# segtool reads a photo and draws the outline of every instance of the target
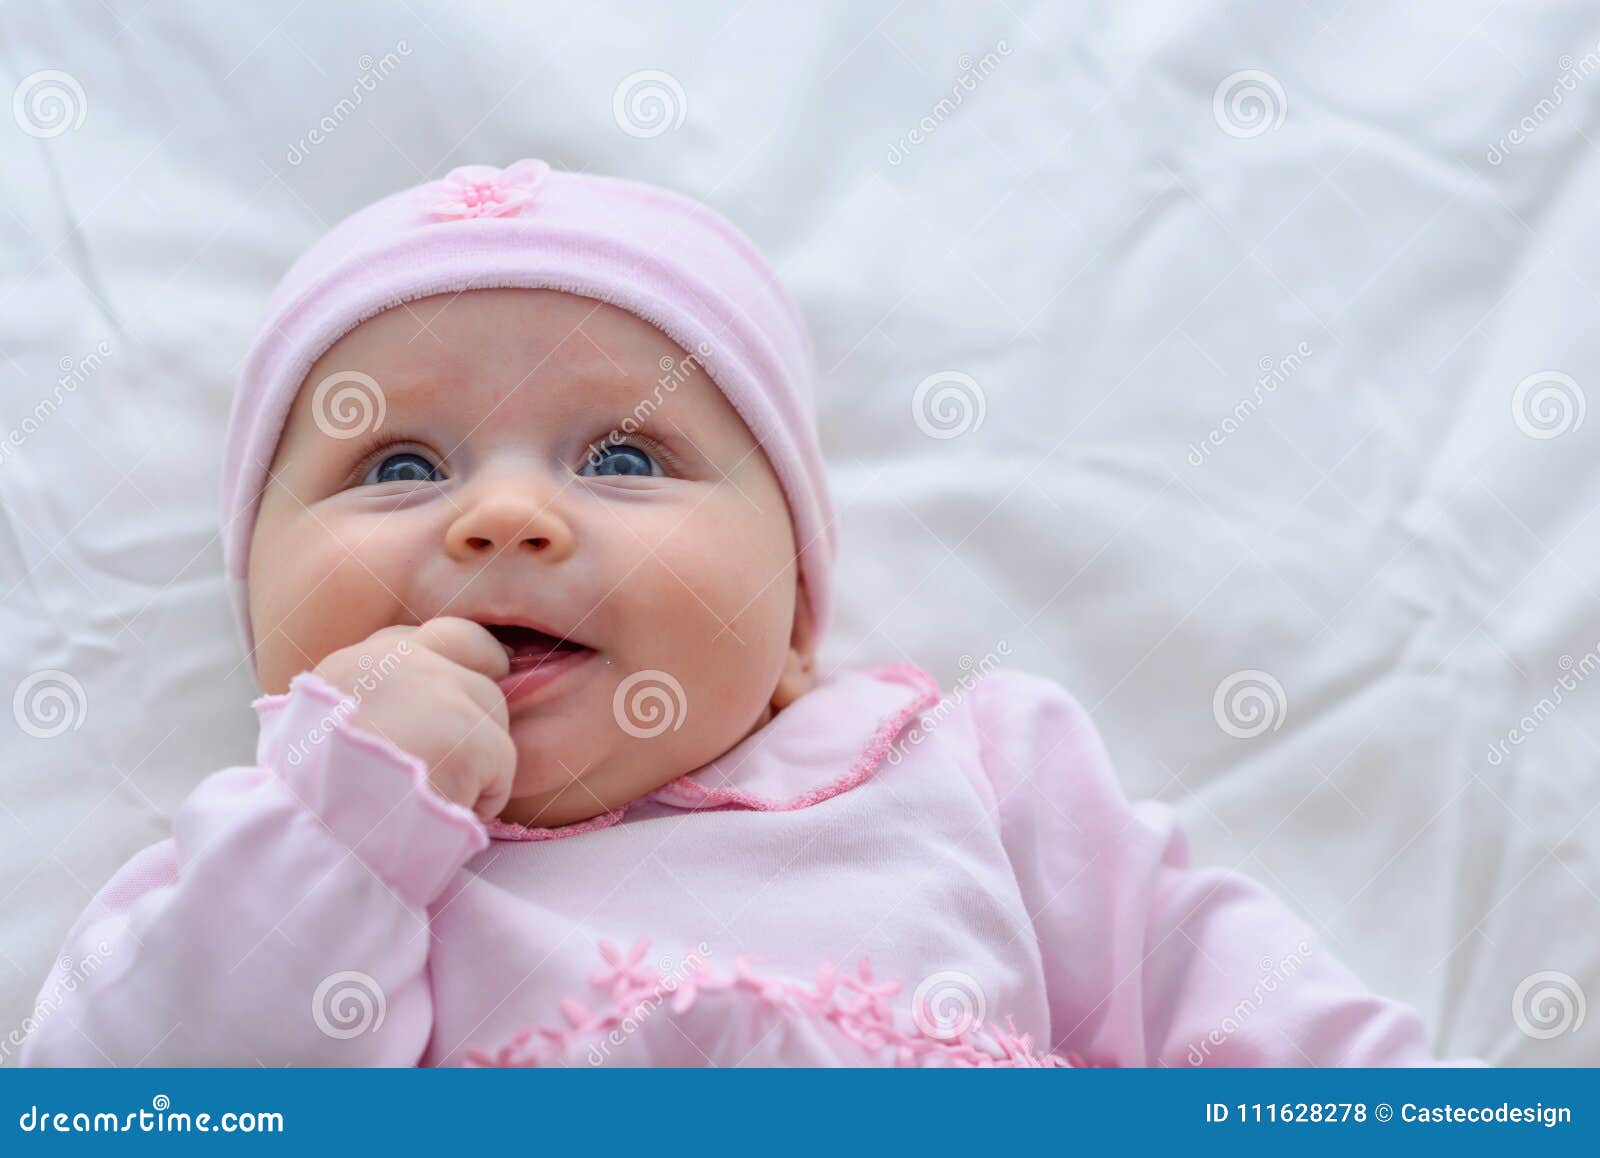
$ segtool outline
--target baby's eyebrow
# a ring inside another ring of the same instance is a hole
[[[401,371],[388,370],[370,373],[357,366],[352,369],[367,375],[377,385],[386,409],[391,408],[397,404],[414,402],[416,394],[426,388],[439,386],[443,384],[438,376],[421,377]]]
[[[445,412],[457,411],[469,391],[481,397],[486,406],[496,409],[497,416],[503,414],[502,405],[515,390],[527,388],[530,384],[525,381],[515,383],[509,388],[490,388],[481,382],[475,383],[469,378],[446,372],[421,374],[414,371],[401,371],[377,378],[390,412],[401,413],[411,410],[438,407]]]

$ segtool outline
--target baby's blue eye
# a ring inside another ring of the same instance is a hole
[[[373,467],[362,481],[364,485],[391,482],[406,482],[441,481],[438,469],[423,456],[413,452],[404,452],[390,455]]]
[[[664,473],[654,459],[642,449],[629,445],[614,445],[592,449],[580,474],[589,477],[641,476],[645,477],[658,476]]]

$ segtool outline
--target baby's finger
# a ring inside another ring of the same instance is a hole
[[[501,732],[509,732],[509,711],[504,692],[495,680],[474,671],[462,679],[463,689],[473,701],[498,727]]]
[[[497,731],[492,734],[475,733],[472,758],[479,761],[480,772],[486,772],[474,810],[479,817],[486,820],[496,817],[504,810],[509,800],[515,777],[516,763],[515,744],[507,731]]]
[[[509,672],[509,658],[504,648],[489,630],[476,622],[465,618],[446,616],[429,620],[414,629],[413,640],[443,657],[494,680]]]

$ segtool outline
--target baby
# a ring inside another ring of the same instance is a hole
[[[1091,721],[1064,689],[1039,677],[999,670],[948,698],[913,665],[822,671],[815,651],[829,620],[835,528],[814,422],[810,345],[798,310],[748,240],[699,203],[643,184],[568,173],[526,159],[504,170],[475,165],[370,205],[330,231],[285,276],[247,361],[226,435],[222,506],[224,546],[240,628],[262,688],[255,764],[214,772],[181,805],[171,838],[134,856],[77,919],[46,991],[64,995],[23,1048],[30,1064],[625,1065],[1412,1065],[1431,1061],[1423,1025],[1411,1009],[1369,994],[1274,897],[1241,876],[1192,868],[1169,809],[1126,801]],[[85,979],[64,973],[92,949],[105,963]]]

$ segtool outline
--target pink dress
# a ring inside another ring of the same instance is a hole
[[[1238,874],[1187,865],[1184,839],[1166,805],[1126,801],[1094,726],[1071,695],[1043,678],[999,670],[948,698],[916,667],[841,671],[720,758],[607,816],[557,830],[488,826],[428,788],[422,761],[345,721],[350,705],[320,677],[302,672],[284,695],[259,697],[257,763],[214,772],[183,802],[171,838],[137,853],[101,891],[72,928],[22,1053],[25,1064],[620,1065],[1399,1065],[1431,1062],[1424,1026],[1413,1009],[1368,993],[1270,893]]]

